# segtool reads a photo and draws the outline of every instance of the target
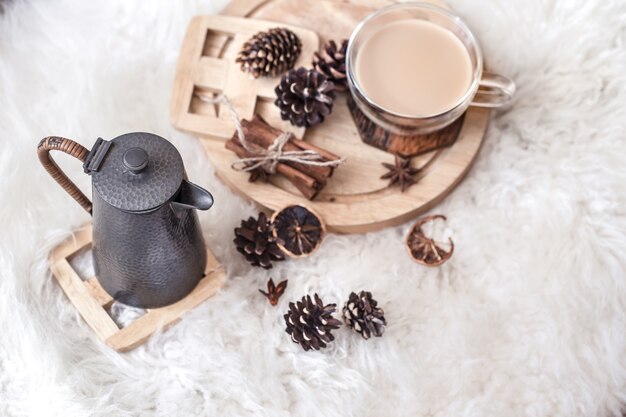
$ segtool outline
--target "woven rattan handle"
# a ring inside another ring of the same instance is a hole
[[[63,152],[72,156],[84,162],[90,151],[72,140],[60,137],[50,136],[41,140],[38,146],[37,151],[40,162],[53,179],[90,214],[92,211],[92,203],[68,177],[59,167],[51,157],[50,151],[54,150]]]

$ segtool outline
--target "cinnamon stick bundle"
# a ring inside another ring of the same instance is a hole
[[[283,175],[309,200],[314,199],[327,183],[328,178],[332,176],[334,168],[329,166],[316,166],[298,162],[284,161],[276,164],[276,173]],[[260,116],[256,115],[252,121],[245,120],[241,121],[243,133],[248,144],[252,144],[263,149],[268,149],[283,132],[267,124]],[[292,138],[283,146],[285,152],[311,150],[316,152],[326,161],[340,160],[340,157],[328,151],[298,139]],[[242,145],[237,132],[235,132],[232,138],[225,142],[225,148],[232,151],[240,158],[246,158],[260,156],[246,150]]]

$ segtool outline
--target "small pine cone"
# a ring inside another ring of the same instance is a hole
[[[277,97],[275,104],[280,108],[282,120],[288,120],[294,125],[300,127],[309,127],[323,122],[325,117],[331,113],[335,96],[333,83],[324,75],[314,70],[302,67],[291,70],[283,76],[275,90]]]
[[[285,28],[274,28],[266,32],[260,32],[256,34],[244,44],[235,61],[241,65],[241,71],[248,72],[255,78],[262,76],[277,76],[293,67],[302,49],[302,43],[295,33]]]
[[[295,303],[290,303],[288,312],[284,316],[286,327],[286,331],[291,337],[293,342],[301,345],[304,350],[308,351],[312,349],[317,350],[327,347],[327,343],[333,341],[334,337],[331,333],[331,331],[340,327],[341,322],[332,316],[336,309],[336,304],[332,304],[324,305],[319,296],[315,293],[314,302],[308,294],[299,301]]]
[[[343,40],[340,46],[337,45],[335,41],[331,40],[325,44],[322,54],[315,52],[313,58],[313,68],[319,72],[327,76],[328,79],[334,83],[336,91],[347,91],[346,64],[346,53],[348,45],[348,40]]]
[[[343,309],[344,322],[350,327],[358,333],[365,339],[369,339],[372,335],[379,337],[383,335],[386,324],[383,308],[377,307],[377,301],[373,299],[371,292],[361,291],[358,295],[352,291]]]
[[[247,220],[241,222],[241,227],[234,228],[235,237],[234,242],[238,251],[243,254],[246,260],[254,266],[259,266],[265,269],[272,269],[272,261],[281,261],[285,259],[284,255],[278,246],[276,238],[272,235],[271,225],[264,213],[260,213],[258,219],[251,217]]]

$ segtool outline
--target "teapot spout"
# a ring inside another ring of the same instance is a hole
[[[214,201],[212,195],[205,189],[184,179],[183,180],[180,192],[171,204],[174,209],[190,209],[207,210],[212,206]]]

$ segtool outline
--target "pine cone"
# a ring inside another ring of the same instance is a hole
[[[365,339],[369,339],[372,335],[379,337],[383,335],[386,322],[383,309],[377,306],[377,301],[373,299],[371,292],[361,291],[358,295],[352,291],[343,309],[343,315],[346,325],[350,327],[358,333]]]
[[[254,266],[259,266],[266,269],[272,268],[272,261],[281,261],[285,259],[284,255],[278,246],[271,230],[271,225],[264,213],[260,213],[258,220],[251,217],[241,223],[241,227],[234,229],[235,237],[234,242],[239,252],[244,255],[246,260]]]
[[[237,57],[236,62],[241,64],[241,71],[248,72],[255,78],[262,76],[276,76],[292,68],[301,52],[302,47],[302,43],[295,33],[285,28],[274,28],[266,32],[260,32],[255,35],[244,44]]]
[[[343,40],[339,48],[335,41],[331,40],[325,44],[322,54],[315,52],[313,58],[313,68],[319,72],[327,76],[328,79],[334,83],[336,91],[347,91],[346,69],[346,65],[345,61],[348,44],[348,40]]]
[[[328,343],[334,340],[331,331],[340,327],[341,322],[332,316],[336,309],[336,304],[332,304],[324,305],[319,296],[315,293],[314,297],[315,301],[308,295],[296,303],[290,303],[288,312],[284,316],[286,324],[286,331],[291,337],[293,342],[300,344],[305,351],[309,351],[311,349],[318,350],[326,347]]]
[[[282,120],[288,120],[294,125],[300,127],[309,127],[323,122],[325,117],[331,113],[335,96],[333,83],[324,75],[316,71],[302,67],[291,70],[283,76],[275,90],[277,97],[275,104],[280,108]]]

